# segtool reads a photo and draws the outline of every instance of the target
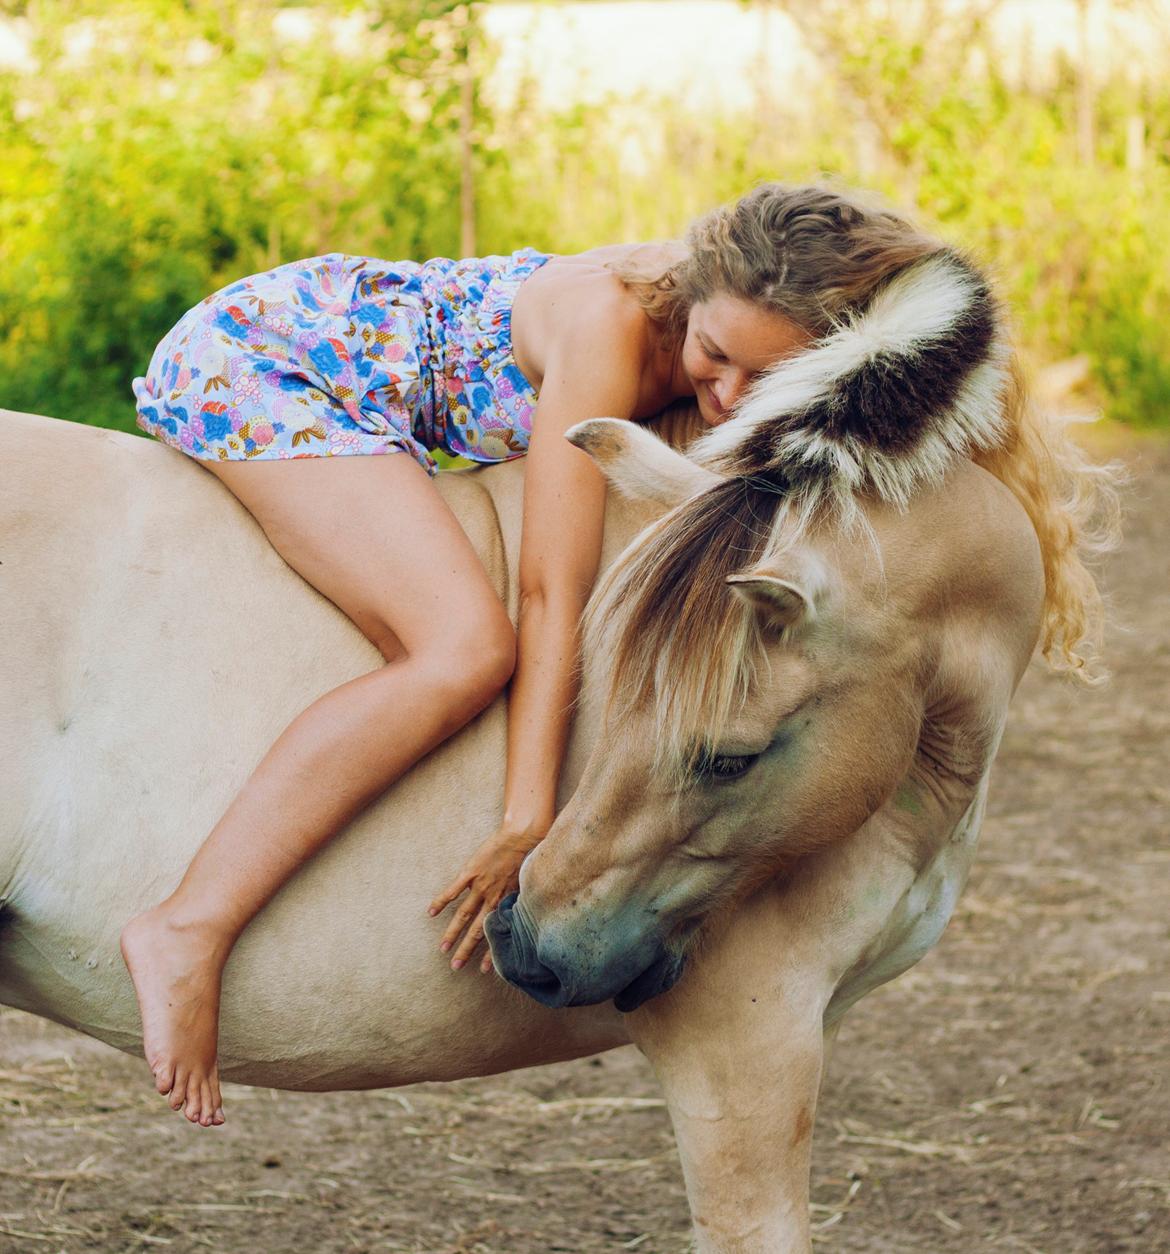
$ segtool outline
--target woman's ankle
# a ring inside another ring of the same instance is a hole
[[[219,912],[198,903],[171,896],[135,917],[155,929],[164,929],[176,939],[224,962],[241,930]]]

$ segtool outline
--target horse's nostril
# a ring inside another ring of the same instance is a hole
[[[524,986],[526,990],[539,990],[546,993],[553,993],[559,991],[561,986],[560,980],[550,971],[544,969],[540,975],[530,975],[526,978]]]

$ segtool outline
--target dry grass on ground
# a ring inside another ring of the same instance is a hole
[[[1115,681],[1101,692],[1081,693],[1034,668],[1021,687],[997,766],[981,852],[970,886],[941,945],[914,971],[861,1003],[843,1025],[822,1104],[815,1145],[814,1212],[817,1247],[830,1251],[1036,1251],[1059,1254],[1170,1250],[1170,892],[1170,779],[1166,772],[1170,729],[1170,447],[1144,440],[1126,450],[1136,469],[1126,544],[1107,572],[1119,616],[1108,647]],[[689,1246],[685,1200],[668,1121],[648,1068],[633,1051],[491,1079],[381,1093],[301,1095],[228,1087],[232,1122],[216,1134],[192,1128],[164,1107],[148,1086],[144,1064],[48,1023],[9,1011],[0,1015],[0,1249],[19,1251],[185,1251],[262,1252],[425,1251],[429,1254],[679,1253]]]

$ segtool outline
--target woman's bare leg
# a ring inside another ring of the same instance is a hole
[[[164,902],[131,920],[122,933],[122,948],[142,1010],[145,1054],[160,1092],[192,1121],[207,1125],[224,1121],[215,1059],[221,972],[236,939],[258,910],[310,855],[416,761],[482,710],[505,685],[514,665],[515,639],[511,624],[467,536],[421,467],[406,454],[207,464],[249,508],[285,560],[344,611],[382,651],[388,663],[323,695],[293,720],[277,739],[197,852],[179,885]],[[455,673],[450,658],[473,659]]]

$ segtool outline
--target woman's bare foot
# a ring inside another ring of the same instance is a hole
[[[172,1109],[183,1109],[188,1120],[206,1127],[224,1123],[216,1057],[221,973],[230,947],[206,929],[177,924],[163,905],[134,917],[121,932],[121,949],[136,990],[143,1023],[144,1051],[159,1093],[167,1096]]]

